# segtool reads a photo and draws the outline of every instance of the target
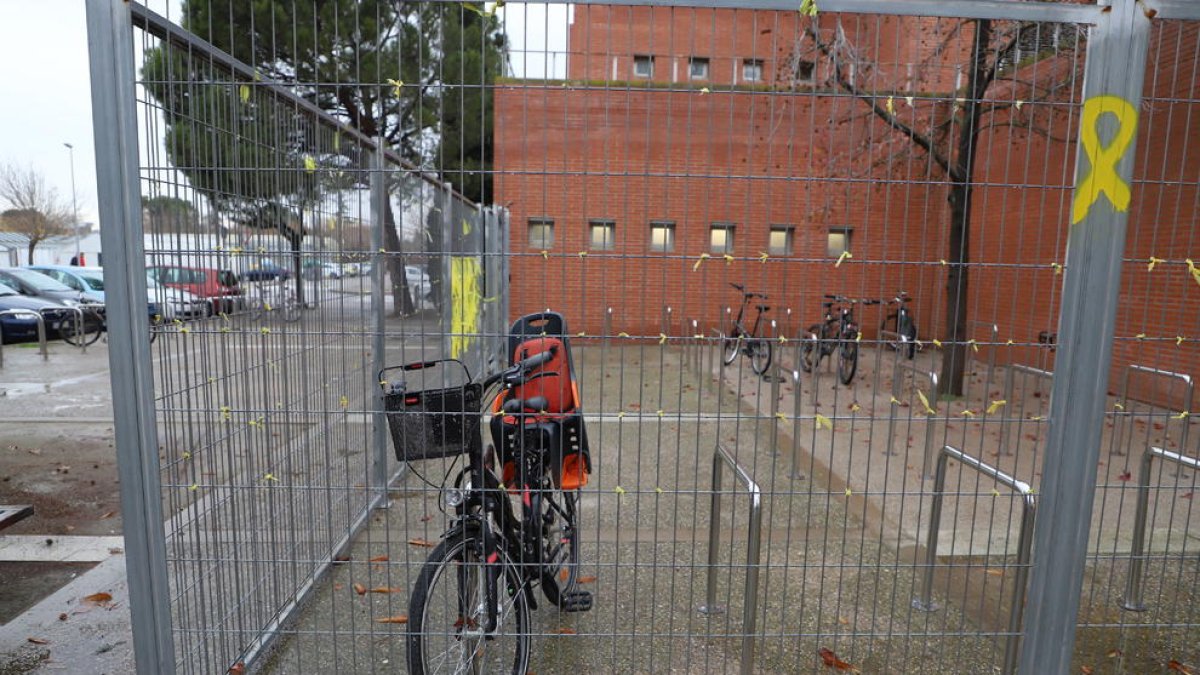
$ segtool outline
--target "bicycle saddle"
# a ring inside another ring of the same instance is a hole
[[[760,305],[756,305],[757,309],[762,312],[766,312],[770,310],[770,306],[759,304]]]
[[[503,412],[507,414],[519,414],[525,412],[543,413],[549,408],[548,399],[544,396],[535,396],[527,399],[511,399],[504,402],[502,408]]]

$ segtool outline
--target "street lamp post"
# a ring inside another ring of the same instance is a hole
[[[75,253],[75,258],[76,263],[82,265],[81,254],[81,250],[76,196],[74,167],[73,154],[73,144],[65,142],[62,144],[69,150],[71,174],[72,196],[72,230],[74,231],[76,252]]]

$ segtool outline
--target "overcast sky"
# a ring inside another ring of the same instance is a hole
[[[75,190],[81,223],[97,221],[95,164],[84,0],[0,0],[0,162],[34,167],[69,202],[72,194],[70,153],[63,143],[74,145]],[[567,6],[547,6],[510,3],[502,10],[513,51],[511,59],[515,75],[533,77],[561,77],[565,68]],[[177,7],[178,0],[151,0],[148,6],[166,15],[168,3]]]

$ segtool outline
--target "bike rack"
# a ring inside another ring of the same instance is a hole
[[[1013,391],[1015,375],[1018,372],[1053,381],[1054,372],[1021,364],[1008,364],[1006,370],[1004,392],[1004,400],[1012,402],[1013,398]],[[1009,448],[1012,433],[1009,427],[1013,420],[1001,418],[1001,431],[999,452],[1003,455],[1011,455]]]
[[[719,520],[720,514],[720,496],[722,480],[722,464],[728,465],[742,484],[746,486],[751,495],[747,552],[747,572],[744,591],[742,649],[740,674],[748,675],[754,672],[754,636],[757,614],[757,597],[761,543],[761,490],[757,484],[726,450],[719,443],[715,446],[713,458],[713,485],[711,502],[706,603],[698,608],[701,613],[710,615],[723,613],[724,608],[715,604],[716,594],[718,551],[720,544]]]
[[[788,370],[778,363],[772,367],[773,372],[770,391],[771,402],[770,407],[770,416],[772,423],[770,434],[770,446],[775,454],[779,454],[778,438],[780,418],[779,401],[781,393],[781,383],[789,379],[794,383],[793,401],[792,458],[792,471],[790,476],[793,480],[802,477],[798,469],[799,465],[800,441],[799,424],[801,413],[801,375],[799,370]]]
[[[911,372],[914,377],[923,376],[930,384],[931,405],[936,411],[936,392],[939,380],[937,372],[923,370],[914,363],[903,359],[900,352],[895,352],[891,396],[899,401],[902,390],[906,372]],[[935,427],[936,423],[934,415],[926,415],[926,433],[923,472],[923,479],[929,479],[933,477],[928,471],[934,460]],[[896,454],[892,448],[894,440],[894,429],[896,421],[896,411],[893,403],[889,417],[888,430],[888,445],[887,454],[892,455]]]
[[[38,326],[39,349],[44,361],[48,359],[47,337],[45,327],[44,317],[38,312],[30,310],[0,310],[0,316],[5,315],[33,315],[36,319]],[[2,339],[0,339],[0,368],[3,368],[3,362]]]
[[[1143,453],[1139,470],[1139,478],[1134,531],[1130,555],[1130,564],[1125,592],[1122,602],[1122,608],[1129,611],[1140,612],[1147,610],[1143,597],[1143,568],[1145,560],[1145,533],[1148,511],[1150,472],[1152,460],[1156,457],[1200,472],[1200,460],[1156,447],[1150,447]]]
[[[1194,383],[1190,375],[1184,373],[1174,372],[1136,364],[1131,364],[1126,367],[1122,384],[1121,410],[1126,412],[1129,399],[1129,380],[1132,373],[1136,372],[1163,378],[1178,379],[1184,382],[1187,394],[1186,405],[1183,410],[1190,413],[1193,403]],[[1186,417],[1182,423],[1182,434],[1179,448],[1186,448],[1188,439],[1190,424]]]
[[[1036,513],[1036,496],[1029,485],[947,444],[939,453],[930,511],[930,527],[927,535],[926,562],[922,581],[921,594],[911,602],[915,609],[926,612],[936,611],[938,607],[932,600],[933,574],[936,563],[938,538],[944,495],[948,459],[954,458],[965,466],[991,478],[1021,495],[1023,500],[1022,516],[1018,539],[1016,578],[1015,578],[1002,673],[1009,675],[1016,672],[1018,654],[1025,603],[1025,597],[1033,543],[1033,529]]]

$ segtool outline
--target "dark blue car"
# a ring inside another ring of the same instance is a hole
[[[60,304],[39,298],[22,295],[7,285],[0,283],[0,339],[6,343],[36,340],[38,336],[38,325],[37,314],[41,315],[44,321],[48,339],[56,334],[60,325],[73,316],[73,311]]]

